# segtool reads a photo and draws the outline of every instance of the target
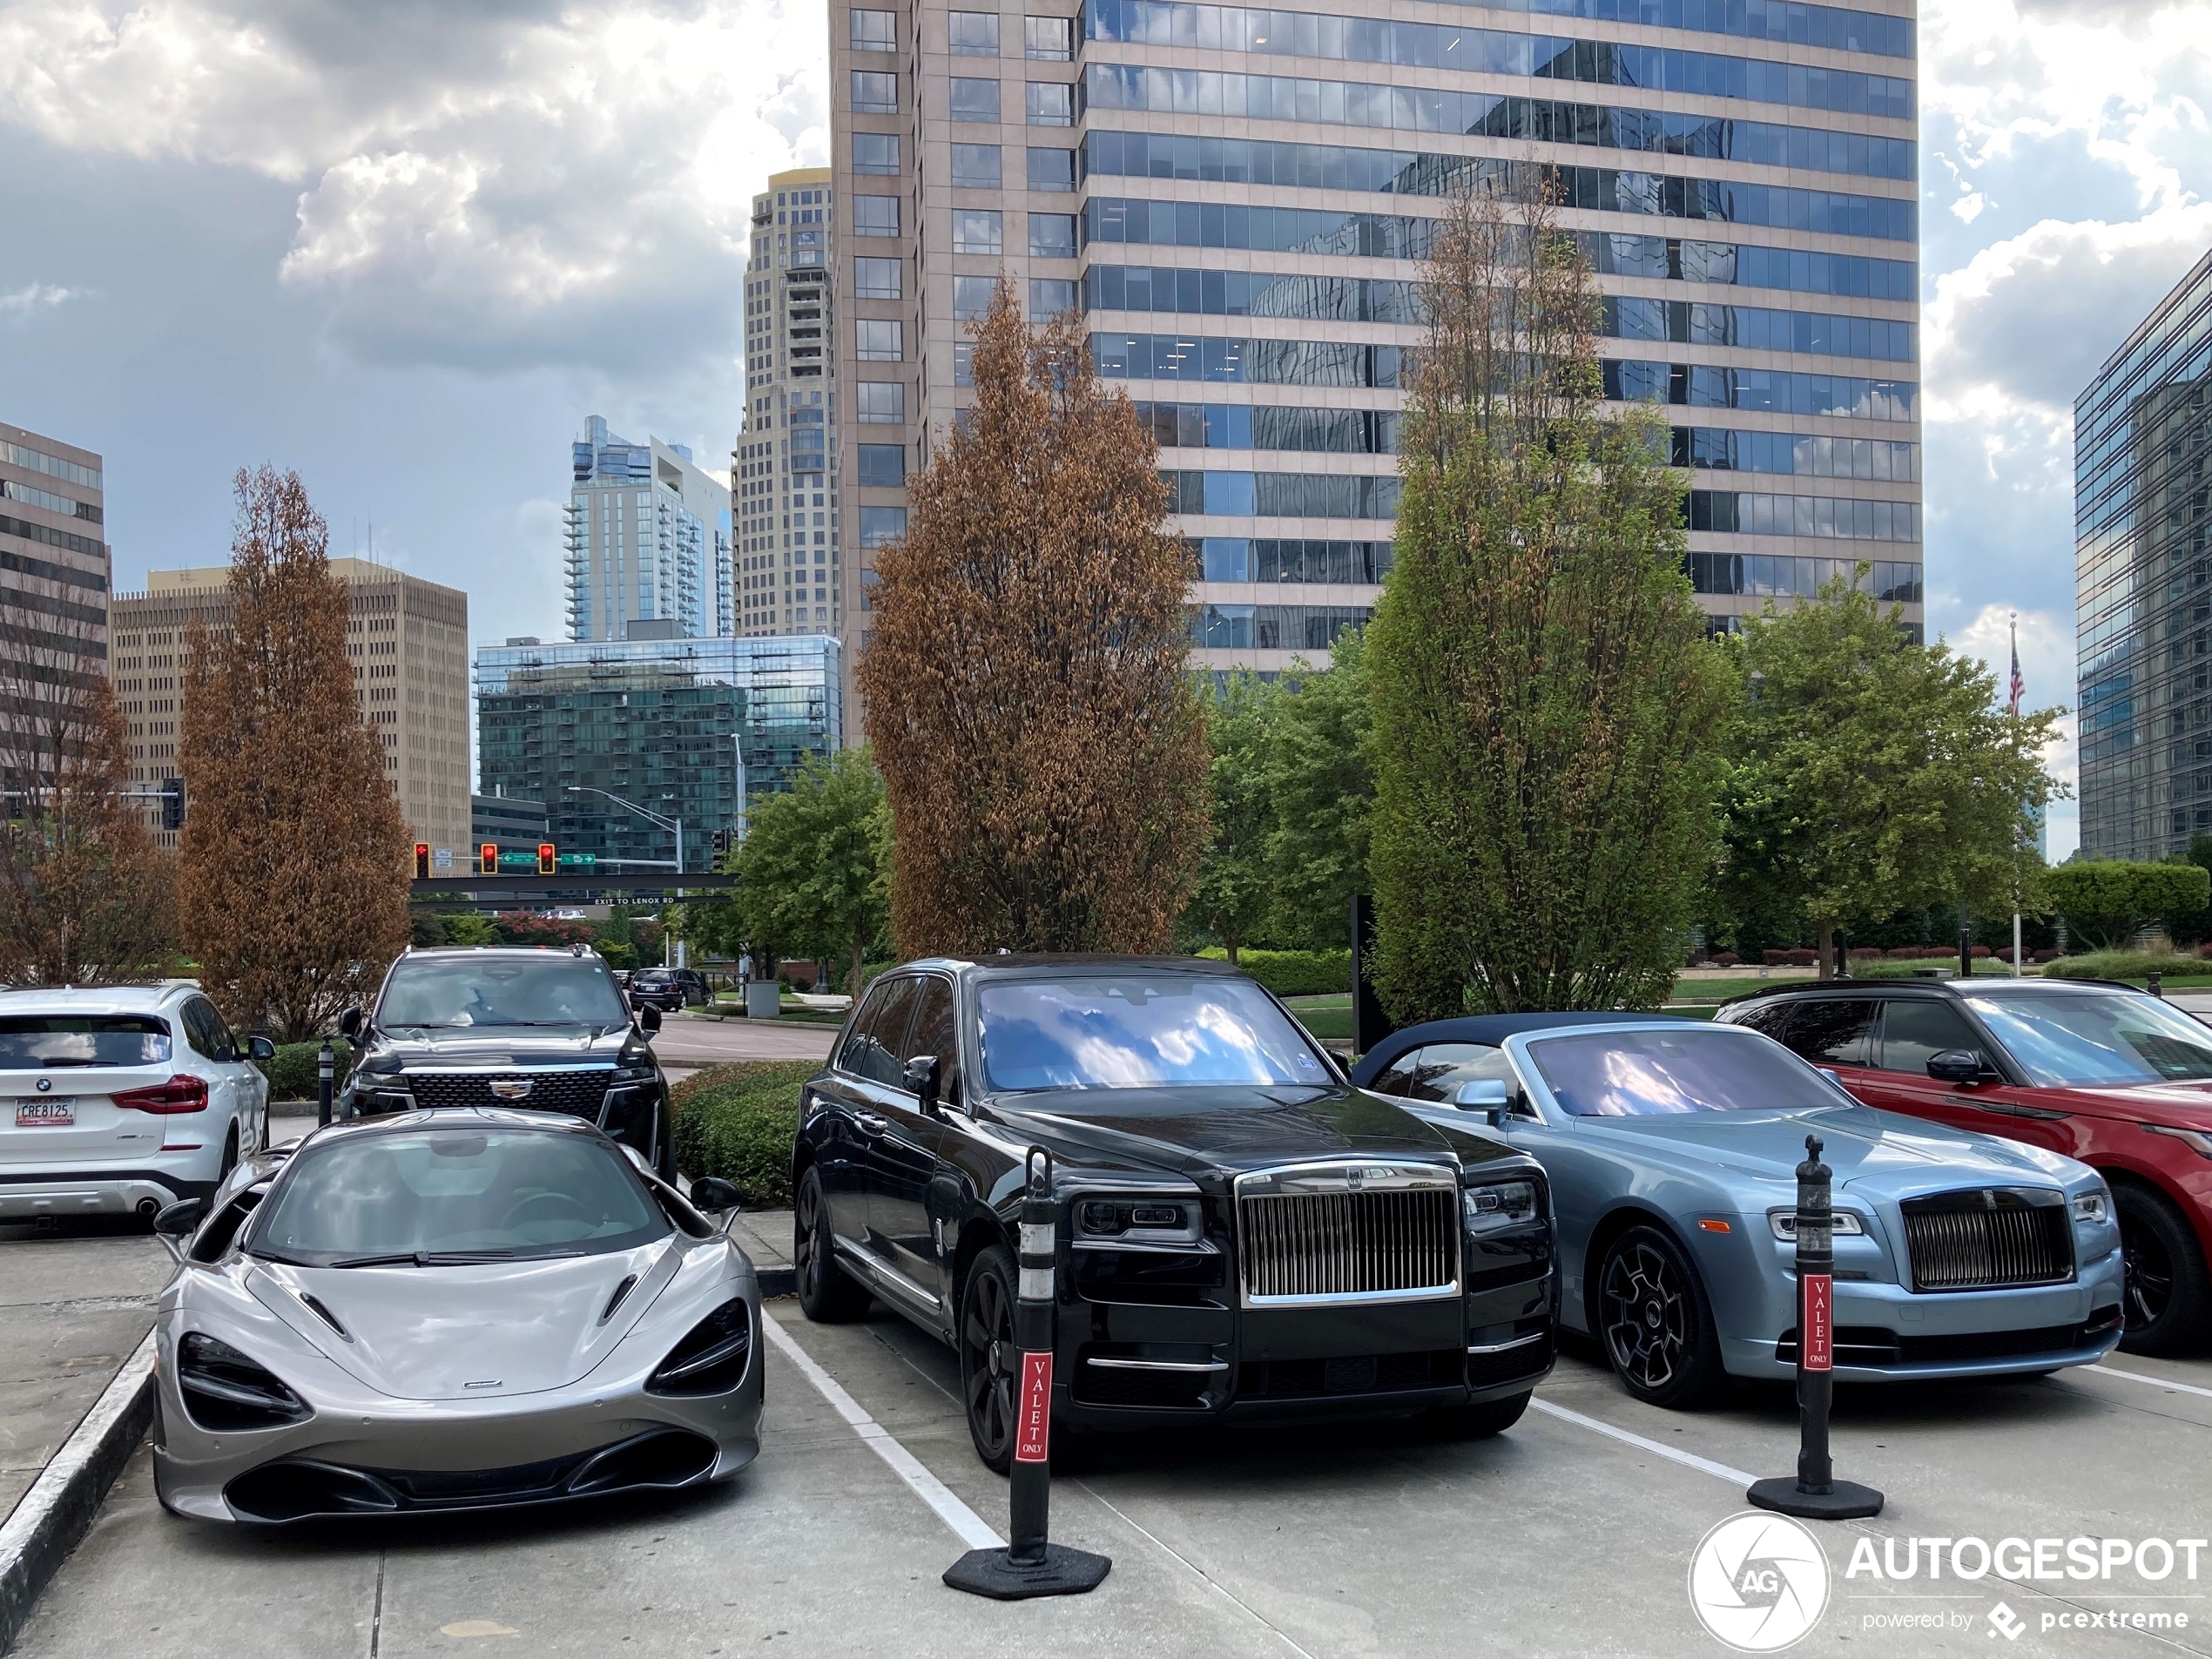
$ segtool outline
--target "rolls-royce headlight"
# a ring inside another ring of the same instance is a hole
[[[2077,1222],[2093,1225],[2103,1225],[2109,1220],[2110,1206],[2107,1193],[2101,1190],[2076,1195],[2071,1204],[2073,1216]]]
[[[1141,1242],[1195,1241],[1199,1236],[1197,1206],[1187,1201],[1165,1198],[1084,1198],[1075,1206],[1077,1236],[1091,1239],[1128,1238]]]
[[[1535,1219],[1541,1211],[1538,1188],[1534,1181],[1516,1181],[1467,1187],[1462,1193],[1463,1222],[1468,1234],[1481,1235],[1525,1224]]]
[[[1866,1230],[1859,1216],[1847,1210],[1836,1210],[1831,1215],[1831,1237],[1863,1237]],[[1770,1211],[1770,1223],[1775,1238],[1786,1243],[1794,1243],[1797,1238],[1797,1215],[1794,1210],[1784,1209]]]

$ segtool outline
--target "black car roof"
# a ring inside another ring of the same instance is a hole
[[[1366,1087],[1405,1053],[1431,1042],[1457,1042],[1496,1047],[1507,1037],[1536,1030],[1662,1019],[1680,1019],[1683,1016],[1624,1010],[1534,1012],[1460,1017],[1425,1022],[1395,1031],[1372,1048],[1352,1070],[1351,1080],[1356,1086]]]
[[[1725,1000],[1719,1007],[1726,1008],[1757,1000],[1809,995],[1843,995],[1856,994],[1892,997],[1902,995],[1936,998],[1958,998],[1966,994],[1959,981],[1884,978],[1864,980],[1844,978],[1788,982],[1764,988]],[[2063,995],[2085,991],[2124,991],[2142,995],[2142,988],[2123,981],[2099,979],[2000,977],[1992,975],[1965,982],[1978,995]]]

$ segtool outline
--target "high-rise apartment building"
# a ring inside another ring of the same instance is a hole
[[[1192,558],[1191,620],[1198,664],[1280,668],[1370,614],[1390,562],[1406,353],[1418,343],[1418,264],[1447,194],[1473,183],[1549,186],[1604,289],[1606,393],[1666,407],[1676,463],[1692,472],[1689,573],[1716,627],[1869,563],[1872,584],[1921,624],[1914,20],[1911,0],[1837,7],[1789,0],[1506,0],[1482,10],[1419,0],[1309,0],[1281,10],[1167,0],[1037,0],[986,10],[925,0],[837,1],[831,10],[840,447],[855,544],[844,582],[847,644],[865,650],[872,549],[904,529],[903,478],[943,436],[969,393],[963,327],[1005,274],[1030,313],[1084,312],[1099,374],[1126,388],[1157,439]]]
[[[705,637],[734,632],[731,566],[731,494],[725,482],[696,464],[689,448],[650,438],[642,445],[610,434],[606,421],[597,415],[587,421],[585,437],[572,445],[572,486],[564,535],[570,638],[581,641]]]
[[[2153,860],[2186,851],[2193,836],[2212,833],[2212,253],[2208,253],[2128,336],[2077,399],[2075,415],[2080,848],[2086,856]]]
[[[359,708],[381,735],[387,773],[415,838],[464,861],[470,830],[468,595],[365,559],[330,559],[331,573],[347,583],[351,604],[347,642]],[[219,636],[228,632],[234,615],[226,566],[150,572],[145,592],[115,595],[111,615],[115,683],[129,725],[133,787],[154,792],[176,776],[182,691],[192,628],[196,622]],[[149,808],[149,822],[159,824],[158,803]],[[161,840],[173,846],[176,834],[164,831]]]
[[[746,420],[732,455],[732,498],[738,522],[738,632],[751,636],[836,631],[842,618],[839,439],[840,407],[833,372],[839,355],[831,275],[837,195],[829,169],[802,169],[775,174],[754,200],[745,292]],[[860,355],[896,361],[899,324],[889,323],[889,344],[863,331]]]
[[[35,790],[51,783],[62,745],[72,740],[79,700],[71,694],[86,678],[107,671],[111,553],[104,536],[103,459],[93,452],[0,422],[0,815],[22,808],[3,792]]]

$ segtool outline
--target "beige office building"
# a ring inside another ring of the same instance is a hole
[[[730,631],[746,637],[837,632],[844,610],[840,587],[844,566],[837,435],[841,411],[833,375],[839,354],[830,277],[837,211],[830,170],[819,168],[774,173],[754,199],[745,288],[745,421],[732,456],[732,506],[736,525],[737,627]],[[861,341],[862,353],[898,360],[897,322],[887,341]]]
[[[61,743],[66,742],[76,716],[64,711],[69,684],[105,671],[111,558],[104,531],[103,463],[99,455],[15,426],[0,423],[0,792],[33,791],[51,784]],[[17,809],[0,792],[0,814]]]
[[[1046,0],[976,10],[924,0],[831,6],[837,400],[849,546],[843,563],[847,668],[866,646],[871,549],[904,529],[902,475],[920,465],[968,396],[962,327],[1005,273],[1033,314],[1082,309],[1101,375],[1128,390],[1156,437],[1193,561],[1190,616],[1199,664],[1281,668],[1370,615],[1392,558],[1399,430],[1422,254],[1446,194],[1472,181],[1550,182],[1604,289],[1606,395],[1662,406],[1690,480],[1690,577],[1716,628],[1868,561],[1873,584],[1921,623],[1915,14],[1910,0],[1842,6],[1760,0],[1528,0],[1487,8],[1413,0],[1306,0],[1283,10],[1165,0]]]
[[[365,560],[334,557],[330,570],[347,583],[352,599],[347,644],[360,708],[383,740],[387,772],[415,838],[447,853],[455,873],[465,867],[471,833],[468,595]],[[215,631],[227,631],[233,616],[226,566],[150,572],[146,592],[115,596],[111,609],[114,675],[130,725],[134,783],[154,791],[178,773],[177,752],[182,685],[189,631],[195,621]]]

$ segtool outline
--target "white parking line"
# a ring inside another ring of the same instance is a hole
[[[1530,1399],[1530,1408],[1656,1454],[1675,1462],[1747,1487],[1758,1477],[1540,1399]]]
[[[2212,1389],[2144,1373],[2138,1373],[2103,1365],[2080,1368],[2088,1374],[2113,1377],[2212,1399]]]
[[[792,1339],[772,1315],[761,1319],[769,1339],[867,1445],[954,1533],[968,1548],[1003,1548],[1007,1542],[879,1423]]]

